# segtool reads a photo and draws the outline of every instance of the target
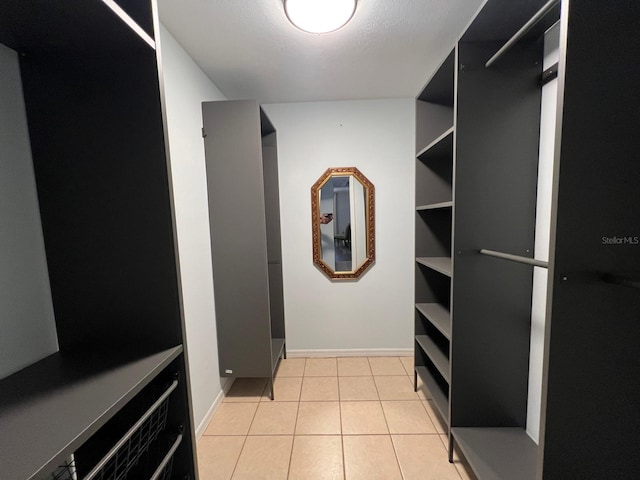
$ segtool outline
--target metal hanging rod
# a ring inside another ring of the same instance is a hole
[[[484,255],[490,256],[506,260],[529,265],[545,268],[548,268],[548,262],[535,259],[527,257],[516,255],[485,249],[481,249],[479,252]]]
[[[606,274],[601,278],[607,283],[638,289],[640,289],[640,279],[637,278],[635,279],[614,275]]]
[[[486,62],[485,67],[488,68],[517,42],[552,9],[560,3],[560,0],[549,0],[526,24],[522,27]]]

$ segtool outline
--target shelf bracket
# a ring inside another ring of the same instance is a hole
[[[549,68],[542,72],[540,79],[540,85],[543,86],[545,85],[554,79],[557,78],[558,74],[558,64],[557,62]]]

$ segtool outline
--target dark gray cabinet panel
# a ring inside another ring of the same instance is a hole
[[[276,132],[256,101],[203,102],[204,139],[206,158],[211,240],[220,372],[223,376],[246,377],[272,377],[284,344],[284,312],[282,282]]]
[[[124,433],[145,413],[166,381],[179,380],[167,401],[166,422],[158,427],[158,438],[135,452],[139,455],[138,469],[128,478],[149,478],[168,449],[164,440],[182,438],[173,455],[173,476],[196,478],[194,438],[184,341],[172,201],[167,163],[161,82],[154,42],[142,37],[103,1],[63,2],[7,0],[0,4],[0,43],[18,53],[51,292],[59,351],[0,381],[0,477],[18,480],[46,477],[74,453],[79,472],[91,470],[118,441],[117,433]],[[152,1],[134,1],[125,8],[152,35],[155,6]]]

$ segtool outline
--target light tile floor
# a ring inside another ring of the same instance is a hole
[[[413,390],[413,359],[409,357],[350,357],[346,358],[299,358],[282,360],[276,375],[274,401],[269,400],[266,379],[237,379],[213,417],[197,446],[200,479],[208,480],[476,480],[457,454],[453,465],[447,462],[445,427],[434,409],[428,392],[422,386],[417,394]]]

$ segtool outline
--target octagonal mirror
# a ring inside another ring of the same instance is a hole
[[[375,261],[374,185],[355,167],[328,168],[311,188],[313,243],[313,260],[315,265],[331,279],[358,279]]]

